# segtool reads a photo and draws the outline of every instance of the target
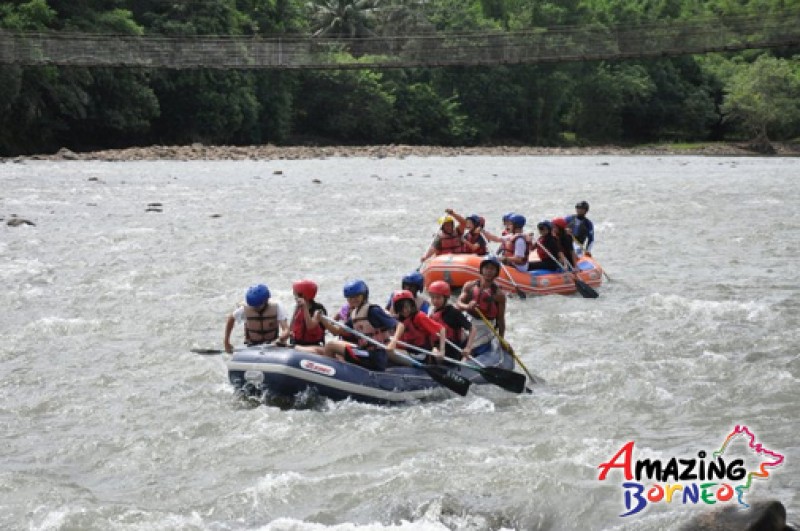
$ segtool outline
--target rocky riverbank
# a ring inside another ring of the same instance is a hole
[[[663,144],[628,147],[613,146],[569,147],[500,146],[458,147],[396,145],[358,146],[276,146],[271,144],[248,146],[210,146],[199,144],[184,146],[155,146],[85,152],[75,152],[64,148],[53,154],[32,155],[0,159],[0,162],[22,162],[26,160],[91,160],[114,161],[157,160],[272,160],[321,159],[337,157],[400,158],[411,156],[425,157],[476,156],[581,156],[601,155],[622,156],[628,155],[655,156],[691,155],[696,156],[764,156],[747,144],[727,143],[703,143],[699,144]],[[775,156],[800,156],[800,143],[774,143]]]

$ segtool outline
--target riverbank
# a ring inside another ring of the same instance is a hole
[[[84,152],[76,152],[63,148],[56,153],[16,157],[0,159],[3,162],[22,162],[26,160],[90,160],[115,161],[160,160],[279,160],[316,159],[351,157],[384,158],[402,158],[410,156],[427,157],[474,156],[593,156],[600,155],[625,156],[765,156],[746,143],[709,142],[690,144],[652,144],[629,147],[614,146],[570,147],[500,146],[455,147],[398,145],[353,146],[276,146],[271,144],[248,146],[208,146],[199,143],[185,146],[154,146]],[[800,156],[800,143],[773,143],[774,155],[786,157]]]

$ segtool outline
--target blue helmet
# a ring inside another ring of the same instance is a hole
[[[271,296],[269,289],[265,284],[259,284],[250,287],[247,291],[246,296],[246,302],[248,306],[254,307],[258,307],[264,304]]]
[[[465,219],[471,221],[475,227],[481,226],[480,225],[480,217],[476,214],[472,214],[468,216]]]
[[[359,279],[348,282],[344,285],[343,292],[345,298],[352,297],[363,294],[366,297],[368,297],[369,290],[367,284],[362,280]]]
[[[424,287],[424,279],[421,273],[415,271],[411,273],[406,275],[402,279],[402,285],[407,285],[417,286],[421,291]]]
[[[480,262],[479,271],[483,272],[482,271],[485,265],[489,264],[493,264],[496,268],[499,274],[501,268],[501,264],[498,258],[493,254],[488,255]]]
[[[546,219],[541,221],[537,224],[537,228],[542,229],[542,228],[546,228],[551,231],[552,231],[553,225],[551,221]]]
[[[504,224],[512,219],[510,218],[516,214],[513,212],[508,212],[502,216],[502,220]]]
[[[509,221],[516,227],[520,228],[524,227],[526,223],[526,219],[523,215],[519,214],[514,214],[509,218],[508,222]]]

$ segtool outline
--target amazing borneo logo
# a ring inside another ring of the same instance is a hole
[[[626,512],[619,516],[626,517],[642,512],[651,504],[662,503],[694,504],[703,503],[710,505],[729,502],[735,498],[743,507],[750,507],[744,500],[755,479],[765,480],[770,477],[770,471],[783,463],[784,455],[769,449],[756,441],[756,436],[747,426],[737,425],[727,436],[720,447],[710,455],[702,449],[693,458],[647,459],[634,459],[634,441],[628,441],[606,462],[599,465],[599,481],[606,481],[613,470],[617,469],[622,475],[623,502]],[[744,439],[750,452],[761,462],[749,472],[743,458],[732,458],[732,452],[728,447],[732,440],[740,436]]]

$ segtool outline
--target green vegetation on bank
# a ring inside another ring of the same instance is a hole
[[[710,140],[750,140],[768,150],[769,141],[800,137],[800,48],[627,61],[378,70],[360,69],[305,71],[271,70],[179,70],[0,65],[0,156],[48,152],[64,147],[80,150],[159,144],[234,144],[287,143],[465,145],[498,144],[554,146],[668,141],[692,143]],[[512,31],[542,26],[639,24],[646,21],[774,12],[800,8],[800,0],[667,0],[636,2],[625,0],[315,0],[197,0],[182,2],[159,0],[12,0],[0,3],[0,27],[28,31],[72,31],[137,35],[304,35],[355,37],[488,30]],[[351,64],[359,60],[343,53],[337,60]]]

